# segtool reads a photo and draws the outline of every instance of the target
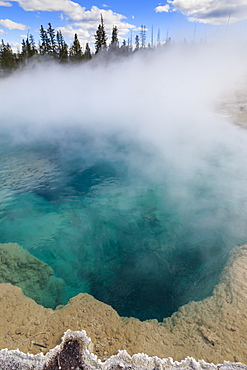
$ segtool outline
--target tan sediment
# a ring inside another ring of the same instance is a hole
[[[232,94],[228,97],[227,97],[220,103],[218,108],[217,111],[219,111],[224,114],[227,118],[237,126],[241,127],[243,129],[247,129],[247,94],[245,90],[240,90]]]
[[[67,329],[76,330],[86,330],[87,334],[92,340],[94,353],[103,359],[115,354],[121,349],[126,349],[130,355],[140,352],[144,352],[150,356],[171,357],[175,360],[181,360],[187,356],[191,356],[197,359],[203,359],[208,362],[220,363],[226,361],[247,363],[247,245],[235,249],[222,275],[220,284],[216,287],[212,296],[200,302],[192,302],[180,308],[180,310],[162,323],[154,321],[141,322],[136,319],[121,318],[111,307],[98,301],[87,294],[80,294],[70,300],[66,306],[54,310],[45,308],[37,304],[31,299],[24,296],[21,289],[10,284],[0,284],[0,348],[14,349],[19,348],[22,352],[38,353],[52,348],[59,343],[63,334]],[[36,344],[48,347],[45,349]]]

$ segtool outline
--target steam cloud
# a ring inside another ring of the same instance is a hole
[[[87,142],[85,145],[89,160],[94,157],[105,160],[114,158],[116,166],[119,161],[124,161],[129,178],[135,186],[132,191],[138,191],[138,185],[144,183],[151,187],[165,186],[171,203],[185,217],[192,220],[195,234],[211,229],[218,230],[228,230],[229,245],[246,241],[247,205],[247,139],[246,132],[231,124],[219,111],[218,107],[225,97],[244,87],[246,80],[246,51],[238,45],[222,45],[175,46],[148,53],[138,53],[130,58],[108,62],[99,58],[92,62],[76,66],[60,66],[52,64],[33,65],[0,82],[0,116],[2,139],[6,135],[11,138],[12,145],[35,145],[42,142],[60,147],[62,155],[72,155],[80,137]],[[157,269],[156,257],[140,256],[142,268],[148,270]],[[204,249],[202,258],[207,260],[215,251]],[[188,245],[194,236],[186,235]],[[124,209],[124,204],[118,204],[120,209]],[[160,196],[160,203],[165,202]],[[187,248],[184,244],[184,254]],[[165,181],[169,177],[169,184]],[[185,237],[181,232],[181,238]]]

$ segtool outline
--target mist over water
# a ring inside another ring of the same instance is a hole
[[[157,318],[161,320],[189,301],[202,299],[211,294],[232,248],[247,241],[247,134],[218,113],[216,107],[225,95],[243,87],[246,80],[246,54],[241,47],[231,45],[201,46],[172,47],[153,53],[137,53],[134,57],[108,63],[100,59],[83,65],[65,67],[49,64],[33,66],[0,82],[0,154],[1,207],[0,242],[16,242],[52,267],[56,276],[64,279],[67,287],[60,299],[60,304],[65,304],[69,298],[81,292],[88,292],[98,299],[111,305],[123,316],[134,316],[143,319]]]

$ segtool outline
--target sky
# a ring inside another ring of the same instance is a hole
[[[18,50],[22,39],[32,34],[37,45],[39,40],[39,29],[42,24],[46,29],[49,21],[56,30],[61,30],[66,41],[70,46],[76,32],[83,48],[88,41],[92,48],[95,40],[94,36],[102,13],[104,20],[109,42],[113,26],[118,26],[120,44],[125,39],[134,42],[135,36],[140,34],[142,24],[146,29],[146,43],[165,42],[169,36],[175,42],[201,42],[228,36],[237,33],[247,39],[247,0],[168,0],[161,2],[157,0],[79,0],[75,1],[69,0],[0,0],[0,36],[5,42],[9,42],[13,49]]]

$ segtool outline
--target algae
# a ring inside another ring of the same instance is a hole
[[[35,300],[39,304],[43,305],[45,307],[50,307],[54,308],[62,302],[65,286],[65,284],[63,280],[54,276],[52,268],[42,261],[32,255],[26,250],[17,244],[13,243],[7,243],[5,244],[0,244],[0,283],[10,283],[21,288],[25,295]]]

